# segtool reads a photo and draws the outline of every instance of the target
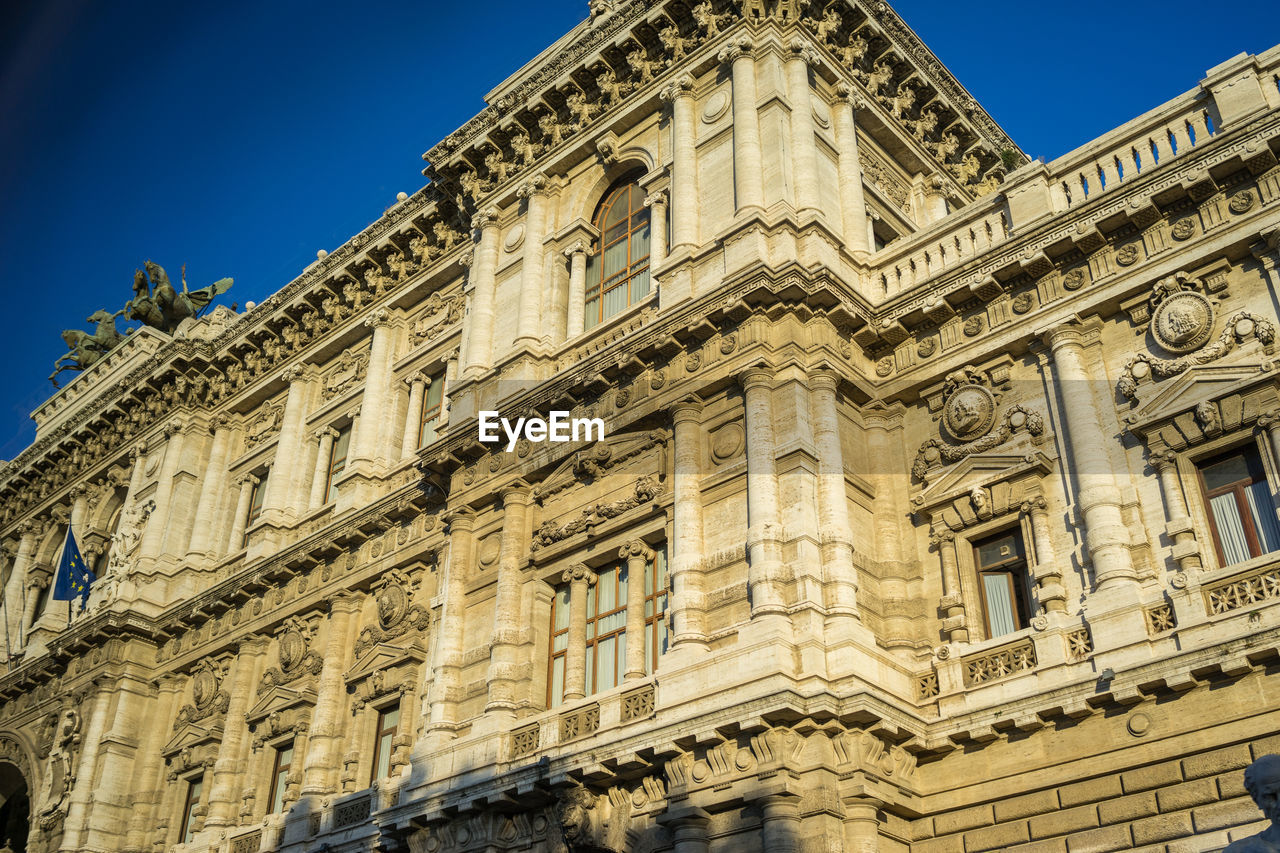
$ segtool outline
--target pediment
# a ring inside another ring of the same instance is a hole
[[[317,691],[311,686],[274,685],[260,695],[254,705],[246,714],[246,720],[251,724],[272,714],[298,707],[313,707],[317,700]]]
[[[398,647],[385,642],[374,645],[358,658],[351,668],[344,676],[346,683],[351,684],[365,678],[375,672],[382,671],[407,663],[420,664],[426,661],[426,651],[419,641],[405,647]]]
[[[916,511],[928,513],[937,508],[954,503],[958,498],[966,497],[976,489],[1004,493],[995,487],[1026,478],[1038,479],[1053,471],[1053,459],[1042,451],[1034,450],[1029,452],[979,453],[968,456],[951,467],[913,500]]]
[[[220,718],[218,721],[189,723],[179,728],[162,749],[162,754],[171,755],[187,748],[193,748],[207,744],[220,742],[223,734],[223,722]]]
[[[1188,411],[1205,401],[1215,401],[1243,390],[1253,385],[1275,381],[1274,377],[1264,371],[1264,365],[1252,364],[1220,365],[1214,364],[1190,367],[1174,378],[1162,383],[1157,392],[1124,418],[1132,431],[1143,436],[1155,427]]]

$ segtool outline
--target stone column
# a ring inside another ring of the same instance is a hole
[[[262,664],[269,642],[263,637],[251,636],[241,641],[233,672],[227,677],[231,681],[225,727],[209,783],[209,809],[205,827],[231,826],[235,823],[240,790],[244,778],[247,741],[247,727],[244,716],[252,705],[261,674]]]
[[[646,666],[645,653],[645,601],[647,590],[645,582],[647,564],[654,560],[656,554],[643,540],[635,539],[626,543],[619,551],[619,557],[626,561],[628,576],[625,637],[627,643],[624,679],[644,679]]]
[[[517,481],[502,489],[503,519],[494,606],[494,623],[489,670],[489,696],[485,711],[513,714],[516,706],[516,691],[524,675],[517,659],[522,638],[521,622],[522,572],[528,546],[527,517],[532,492],[526,484]]]
[[[25,573],[23,581],[23,598],[24,604],[18,636],[20,644],[25,646],[34,624],[41,614],[36,612],[44,589],[53,581],[50,570],[44,567],[30,567]]]
[[[923,189],[927,219],[928,223],[936,222],[946,217],[947,213],[947,205],[946,196],[947,184],[939,173],[925,179]]]
[[[545,280],[543,263],[547,196],[545,176],[536,175],[517,189],[517,196],[527,200],[527,207],[521,275],[521,286],[517,322],[516,346],[531,346],[540,343],[542,336],[542,328],[540,312]]]
[[[686,807],[675,813],[669,812],[659,816],[658,820],[669,828],[673,842],[672,853],[709,853],[709,816],[704,810],[693,807]]]
[[[1201,567],[1201,558],[1188,508],[1176,468],[1177,454],[1171,450],[1151,454],[1151,463],[1157,470],[1163,494],[1168,520],[1166,531],[1173,544],[1173,555],[1181,571],[1188,574],[1198,572]],[[1259,417],[1259,424],[1280,429],[1280,417]],[[1263,424],[1264,419],[1268,420],[1268,424]]]
[[[704,620],[705,608],[701,575],[698,568],[703,552],[703,526],[701,494],[702,462],[701,400],[691,397],[676,402],[671,409],[673,425],[673,501],[674,533],[669,565],[671,590],[669,605],[672,612],[672,649],[709,649]]]
[[[672,170],[671,189],[672,251],[684,250],[693,251],[699,244],[699,202],[693,95],[693,79],[687,75],[681,75],[661,92],[661,99],[672,103]]]
[[[879,801],[862,797],[844,799],[845,811],[844,832],[845,842],[844,849],[845,853],[879,853],[879,809],[882,805]]]
[[[340,765],[347,696],[343,674],[350,667],[354,644],[352,624],[361,609],[361,598],[346,591],[340,591],[331,596],[327,636],[322,667],[318,679],[317,695],[303,768],[302,796],[336,793]]]
[[[589,248],[584,241],[579,240],[564,250],[564,254],[570,259],[570,270],[566,322],[566,339],[570,340],[581,334],[584,328],[584,312],[586,277],[586,259]]]
[[[1020,510],[1030,518],[1035,546],[1035,564],[1033,574],[1037,584],[1037,596],[1041,605],[1046,612],[1066,613],[1066,592],[1062,584],[1062,571],[1055,558],[1052,542],[1046,499],[1038,496],[1021,504]]]
[[[1070,322],[1049,331],[1045,337],[1051,349],[1069,435],[1069,448],[1079,489],[1077,496],[1085,534],[1085,541],[1093,566],[1096,589],[1103,590],[1118,586],[1135,586],[1137,578],[1129,549],[1130,537],[1121,512],[1121,498],[1104,444],[1101,422],[1091,384],[1096,381],[1085,361],[1084,340],[1088,330],[1079,322]]]
[[[349,465],[364,463],[379,467],[387,465],[391,431],[383,426],[391,423],[387,414],[394,411],[391,382],[396,330],[392,316],[384,309],[376,309],[365,318],[364,325],[373,330],[372,340],[364,391],[360,406],[361,428],[358,434],[353,434]]]
[[[745,34],[719,52],[720,62],[732,62],[732,82],[734,169],[737,212],[764,209],[763,169],[756,87],[755,46]]]
[[[402,438],[402,461],[410,459],[416,456],[423,409],[427,378],[420,373],[414,375],[407,380],[410,390],[408,406]]]
[[[263,503],[263,516],[278,524],[296,519],[295,487],[298,469],[302,467],[299,457],[304,441],[304,432],[310,386],[304,365],[293,365],[284,371],[282,378],[289,386],[274,458],[268,478]]]
[[[1257,423],[1260,428],[1267,430],[1273,454],[1275,458],[1280,459],[1280,410],[1267,412],[1259,416]]]
[[[92,700],[85,696],[76,699],[75,706],[85,715],[82,729],[81,752],[76,766],[77,770],[74,786],[70,793],[68,808],[63,823],[63,833],[59,850],[74,853],[81,851],[82,830],[99,780],[97,776],[97,765],[111,704],[111,692],[102,680],[96,680],[91,683]]]
[[[967,626],[966,610],[960,583],[954,532],[944,527],[934,530],[930,536],[930,545],[939,551],[941,567],[943,590],[940,606],[944,614],[943,631],[949,642],[968,642],[970,635]]]
[[[461,697],[460,678],[463,661],[463,648],[466,613],[466,586],[468,567],[472,564],[474,516],[467,508],[448,511],[445,520],[449,529],[448,563],[442,589],[444,597],[440,621],[437,630],[437,648],[432,682],[429,730],[434,737],[452,737],[457,723],[457,705]]]
[[[771,853],[798,853],[800,846],[800,833],[799,798],[792,794],[776,794],[765,797],[761,803],[762,823],[761,827],[762,849]]]
[[[325,427],[318,432],[318,448],[312,480],[308,507],[314,510],[324,505],[327,501],[327,487],[330,459],[334,443],[340,433],[332,427]]]
[[[188,545],[187,558],[192,561],[200,561],[217,555],[215,531],[218,506],[227,485],[228,471],[234,434],[234,429],[226,415],[218,415],[212,423],[213,437],[210,455],[206,465],[196,509],[195,522]]]
[[[826,582],[831,584],[831,596],[827,607],[830,614],[858,618],[857,599],[858,579],[854,563],[843,455],[840,440],[840,421],[837,406],[838,375],[828,368],[821,368],[810,375],[810,383],[815,450],[818,457],[818,505],[822,560]]]
[[[28,609],[34,610],[35,603],[28,603],[23,596],[37,540],[38,525],[32,521],[25,521],[17,529],[20,537],[9,578],[4,588],[6,637],[14,651],[24,645]]]
[[[650,266],[651,270],[661,265],[667,255],[667,195],[665,191],[659,190],[646,196],[644,200],[645,206],[650,208]]]
[[[172,508],[173,485],[181,459],[184,441],[183,430],[184,424],[178,420],[165,425],[163,432],[167,438],[157,486],[154,498],[156,506],[151,518],[144,531],[139,550],[139,561],[152,562],[161,555],[168,526],[167,522]]]
[[[88,488],[84,483],[73,486],[69,491],[69,496],[73,499],[69,519],[69,524],[78,541],[83,541],[85,521],[88,511]]]
[[[799,216],[819,214],[819,195],[817,161],[816,130],[813,116],[811,88],[809,82],[809,69],[819,61],[818,52],[802,38],[795,38],[790,43],[790,54],[786,62],[787,94],[791,102],[790,131],[794,177],[794,205]]]
[[[238,494],[235,514],[232,521],[231,531],[226,550],[227,554],[233,554],[243,549],[247,517],[249,511],[253,488],[261,482],[254,474],[245,474],[237,480]]]
[[[873,253],[876,251],[876,237],[874,227],[874,223],[880,219],[880,215],[869,207],[865,208],[866,222],[866,237],[867,251]]]
[[[158,689],[144,734],[139,746],[138,765],[134,778],[132,815],[129,822],[125,849],[126,853],[142,853],[149,846],[147,840],[159,817],[157,812],[164,790],[164,772],[161,751],[172,731],[172,721],[182,688],[181,680],[173,674],[165,674],[158,678]]]
[[[491,207],[478,212],[473,218],[471,227],[480,231],[479,240],[470,274],[474,279],[468,353],[465,360],[464,377],[472,378],[482,373],[491,366],[496,286],[495,278],[499,246],[498,209]]]
[[[786,614],[785,606],[778,580],[781,574],[780,547],[780,515],[772,400],[774,377],[768,369],[754,368],[748,370],[739,377],[744,393],[745,404],[748,493],[747,497],[748,511],[749,590],[752,617],[770,614]]]
[[[563,572],[562,581],[570,584],[569,603],[570,614],[565,662],[563,698],[566,702],[583,698],[585,694],[586,637],[587,601],[588,588],[596,583],[597,575],[588,567],[579,563],[568,568]]]

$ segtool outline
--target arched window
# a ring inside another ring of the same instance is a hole
[[[600,243],[588,260],[584,312],[584,328],[590,328],[642,299],[649,292],[650,220],[649,210],[644,204],[644,191],[633,181],[624,179],[623,183],[610,191],[600,206],[595,222],[601,234]]]

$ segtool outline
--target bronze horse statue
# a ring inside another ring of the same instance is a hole
[[[60,387],[56,377],[64,370],[84,370],[100,360],[126,336],[116,329],[115,318],[124,313],[123,309],[112,314],[100,309],[87,318],[87,322],[96,324],[96,330],[92,334],[76,329],[64,330],[60,335],[71,350],[55,362],[55,369],[49,378],[56,387]]]
[[[179,324],[189,317],[198,317],[202,311],[210,305],[216,296],[230,289],[234,279],[224,278],[205,288],[189,291],[185,279],[185,266],[182,281],[182,292],[177,291],[160,265],[148,260],[145,264],[146,272],[135,270],[134,285],[135,297],[126,304],[125,310],[129,319],[137,320],[147,325],[172,335]]]

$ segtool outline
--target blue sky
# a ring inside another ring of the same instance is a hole
[[[54,391],[47,379],[53,360],[65,351],[59,331],[89,326],[82,320],[99,307],[119,308],[131,294],[132,271],[150,257],[174,275],[185,262],[192,288],[229,275],[237,282],[223,302],[259,301],[297,276],[320,248],[333,249],[380,215],[400,191],[412,193],[422,185],[420,154],[482,108],[482,95],[586,16],[587,0],[468,3],[275,1],[195,3],[71,0],[9,0],[0,6],[0,264],[8,337],[0,397],[0,459],[12,458],[33,440],[30,412]],[[1196,85],[1206,69],[1241,51],[1258,53],[1280,41],[1273,2],[1014,3],[995,0],[984,4],[901,0],[893,6],[1029,155],[1052,159]]]

